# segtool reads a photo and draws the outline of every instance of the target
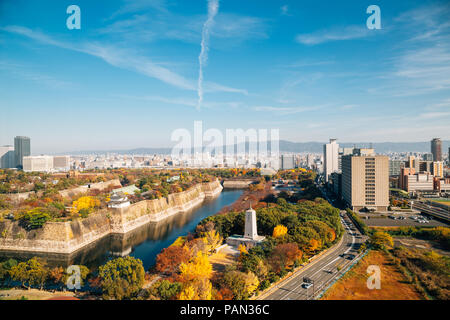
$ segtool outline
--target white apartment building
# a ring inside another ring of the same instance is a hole
[[[28,157],[23,157],[23,170],[26,172],[41,171],[45,172],[49,172],[53,170],[53,157],[51,156],[26,156]]]
[[[329,143],[324,145],[324,156],[323,169],[325,180],[325,182],[328,182],[330,178],[331,173],[336,172],[338,172],[339,168],[338,156],[339,154],[339,144],[337,144],[336,139],[330,139]]]

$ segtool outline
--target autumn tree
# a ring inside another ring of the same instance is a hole
[[[170,275],[178,272],[179,268],[182,263],[188,263],[190,256],[190,251],[185,247],[173,246],[164,249],[161,253],[157,255],[156,262],[156,270],[159,272],[165,273]]]
[[[35,208],[30,210],[29,210],[19,215],[19,220],[21,225],[27,230],[37,229],[43,227],[43,226],[50,218],[49,214],[45,212],[43,208]]]
[[[393,247],[394,244],[393,239],[388,233],[384,232],[375,232],[370,238],[370,242],[374,248],[379,249],[384,249],[387,247]]]
[[[39,286],[41,290],[46,281],[48,276],[48,272],[44,265],[35,258],[32,258],[26,262],[22,262],[11,268],[10,273],[11,278],[16,281],[20,281],[23,287],[27,283],[29,289],[34,285]]]
[[[141,260],[130,257],[126,257],[124,258],[119,258],[109,261],[104,265],[99,268],[99,275],[101,279],[101,286],[103,290],[103,296],[107,299],[116,299],[118,300],[135,298],[138,293],[144,284],[145,272]]]
[[[72,207],[72,213],[76,213],[85,216],[92,212],[93,209],[99,207],[101,202],[97,199],[93,197],[89,196],[84,196],[82,197],[81,197],[77,200],[73,202]]]
[[[213,230],[215,229],[204,232],[202,235],[202,239],[203,238],[206,245],[206,248],[208,252],[209,252],[216,249],[222,242],[223,240],[219,233],[215,230]]]
[[[212,266],[206,254],[199,251],[196,256],[186,263],[181,263],[180,267],[179,267],[181,275],[180,276],[183,281],[186,282],[196,279],[205,278],[210,278],[212,271]]]
[[[63,283],[64,269],[61,267],[55,267],[49,270],[49,279],[53,280],[53,282],[57,284],[59,283]]]
[[[214,300],[232,300],[234,296],[232,291],[228,288],[224,287],[217,291],[215,295]]]
[[[224,275],[222,280],[221,280],[223,288],[228,288],[232,292],[235,299],[238,300],[244,300],[250,298],[259,285],[259,281],[257,276],[251,272],[246,273],[231,269],[225,271]]]
[[[295,261],[301,259],[302,255],[302,251],[298,247],[297,243],[288,243],[286,244],[280,244],[275,247],[272,252],[269,258],[269,262],[272,268],[275,272],[279,272],[283,270],[291,268]]]
[[[212,285],[209,279],[205,278],[199,278],[186,283],[185,288],[181,292],[179,296],[179,300],[212,300]]]
[[[286,227],[282,225],[278,225],[274,228],[273,233],[273,235],[271,235],[275,238],[284,237],[282,236],[286,235],[288,230],[287,227]]]

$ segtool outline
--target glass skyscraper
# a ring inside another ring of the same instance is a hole
[[[14,151],[15,155],[16,167],[22,169],[23,167],[23,157],[30,156],[31,154],[31,150],[30,137],[18,136],[14,138]]]

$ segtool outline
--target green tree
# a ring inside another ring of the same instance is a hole
[[[0,281],[5,280],[10,276],[10,272],[11,268],[12,268],[18,264],[18,262],[14,259],[9,259],[1,263],[0,264]]]
[[[16,281],[20,281],[23,287],[27,283],[29,289],[33,285],[39,286],[41,290],[42,289],[47,279],[48,275],[48,271],[45,267],[45,265],[40,262],[34,257],[26,262],[22,262],[11,268],[10,273],[12,279]]]
[[[42,208],[36,208],[21,214],[19,217],[20,222],[25,229],[29,230],[41,228],[49,219],[50,221],[50,216],[45,212],[42,211]]]
[[[176,298],[176,296],[180,293],[182,288],[182,284],[178,282],[171,282],[166,280],[162,280],[157,286],[157,290],[160,297],[164,300],[168,300]]]
[[[99,275],[101,279],[101,286],[103,290],[103,296],[107,299],[115,299],[119,300],[126,299],[131,299],[137,296],[144,283],[145,272],[141,260],[130,257],[126,257],[124,258],[118,258],[110,261],[99,268]]]

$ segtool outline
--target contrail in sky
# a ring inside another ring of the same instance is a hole
[[[199,67],[198,90],[198,102],[197,109],[200,109],[201,105],[203,101],[203,67],[206,65],[208,58],[209,43],[210,29],[214,23],[214,19],[218,12],[219,8],[219,0],[208,0],[208,17],[206,21],[203,26],[201,46],[201,51],[199,57]]]

